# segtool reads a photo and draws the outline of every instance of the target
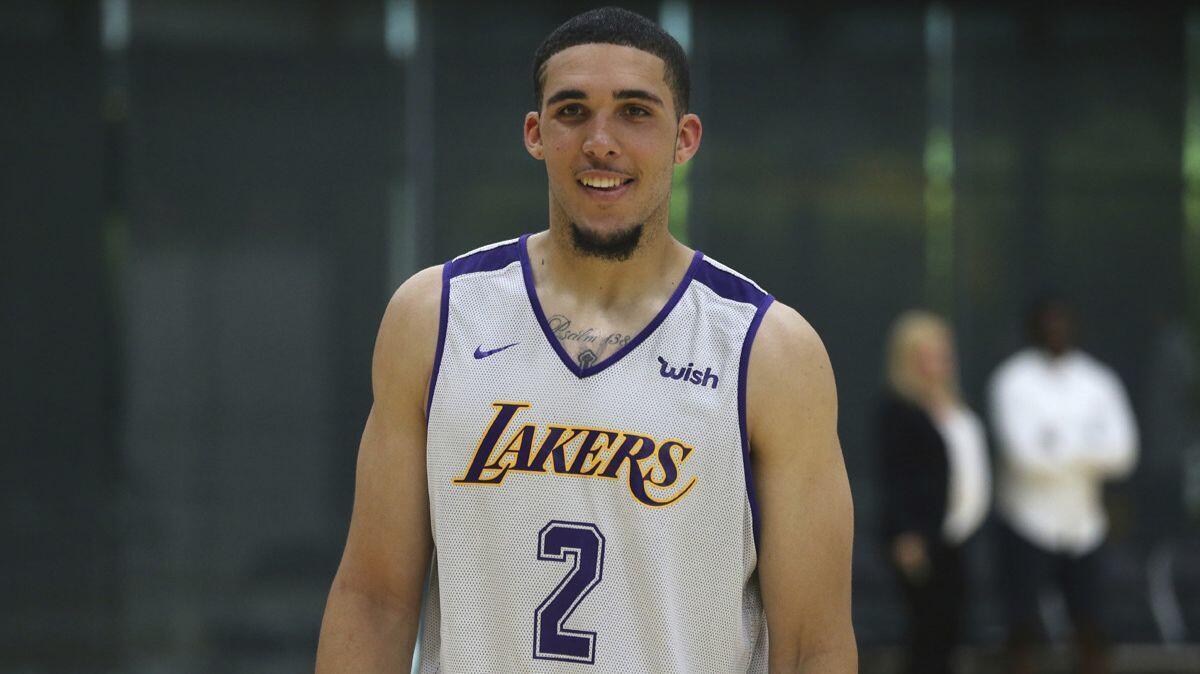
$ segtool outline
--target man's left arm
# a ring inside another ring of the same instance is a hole
[[[851,618],[851,559],[853,532],[853,505],[837,432],[837,399],[831,364],[822,342],[810,325],[790,307],[774,302],[765,315],[751,350],[747,387],[747,418],[753,473],[760,518],[758,568],[769,633],[769,661],[771,674],[798,672],[857,673],[857,650]]]
[[[1136,422],[1124,387],[1116,373],[1106,369],[1096,373],[1096,388],[1095,399],[1087,427],[1083,429],[1078,455],[1078,460],[1102,477],[1113,479],[1127,476],[1133,469],[1137,460],[1138,435]]]

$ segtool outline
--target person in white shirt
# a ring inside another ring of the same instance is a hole
[[[1100,602],[1103,589],[1100,551],[1108,526],[1101,499],[1103,482],[1129,475],[1136,460],[1137,431],[1123,384],[1112,370],[1074,346],[1074,319],[1064,301],[1051,298],[1038,301],[1030,312],[1028,326],[1032,345],[1008,358],[994,373],[990,386],[991,418],[999,451],[997,508],[1001,521],[1000,550],[1009,624],[1009,672],[1032,672],[1034,643],[1038,628],[1038,592],[1052,580],[1061,588],[1074,627],[1082,673],[1107,672]]]
[[[986,517],[990,496],[990,477],[983,426],[958,395],[952,332],[943,319],[926,311],[908,311],[894,322],[888,342],[887,390],[878,412],[876,429],[882,475],[881,486],[884,543],[901,588],[908,615],[907,674],[948,674],[952,669],[951,656],[961,634],[968,581],[961,549]]]

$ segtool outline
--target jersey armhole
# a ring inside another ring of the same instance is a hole
[[[442,274],[442,282],[439,315],[439,324],[435,356],[430,374],[425,413],[426,423],[428,421],[432,406],[444,348],[447,328],[449,305],[451,271],[452,265],[450,261],[443,265]]]
[[[766,312],[774,299],[772,295],[765,295],[756,306],[756,311],[748,327],[742,346],[739,364],[738,395],[738,406],[739,426],[743,457],[743,462],[746,492],[751,512],[753,534],[756,552],[759,546],[759,514],[752,473],[747,421],[747,392],[749,360],[752,347],[757,331]]]

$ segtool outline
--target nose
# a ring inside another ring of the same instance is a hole
[[[619,146],[610,130],[608,121],[602,115],[596,115],[588,126],[582,149],[585,155],[592,158],[601,159],[610,159],[620,156]]]

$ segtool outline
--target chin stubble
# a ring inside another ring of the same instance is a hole
[[[625,230],[606,235],[601,235],[581,228],[578,224],[571,222],[570,227],[572,242],[577,251],[585,255],[618,262],[628,260],[639,245],[643,227],[640,223]]]

